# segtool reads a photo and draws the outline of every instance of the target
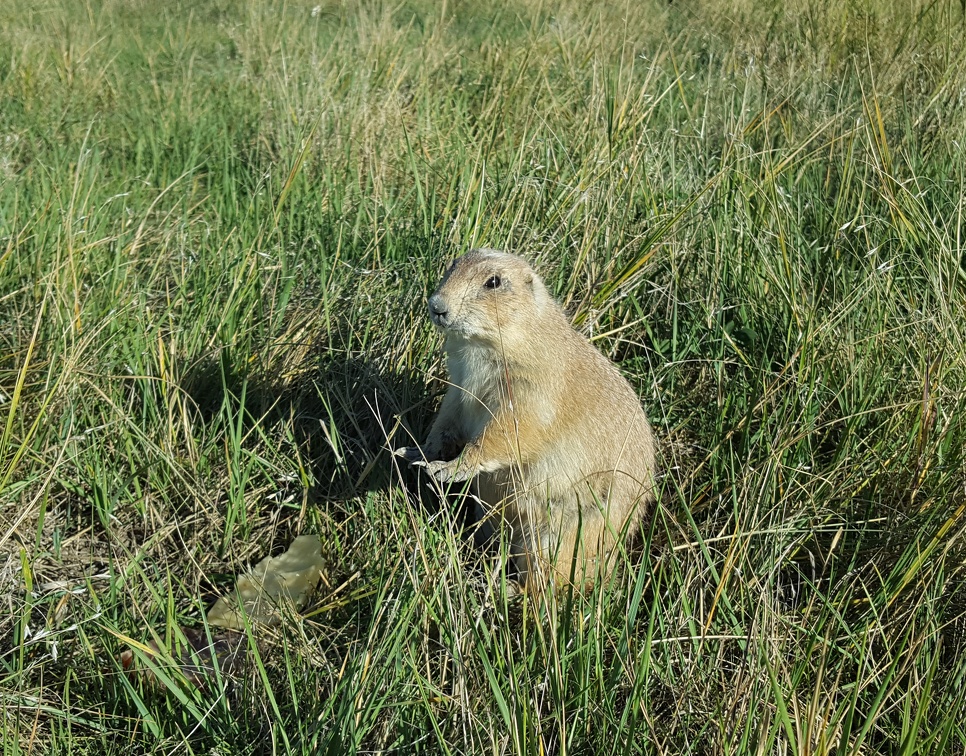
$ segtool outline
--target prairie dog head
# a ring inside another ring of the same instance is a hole
[[[516,341],[526,340],[533,331],[533,323],[556,306],[540,278],[521,257],[488,249],[476,249],[458,258],[449,266],[437,290],[429,299],[429,312],[432,322],[449,337],[475,342],[481,345],[503,347]]]

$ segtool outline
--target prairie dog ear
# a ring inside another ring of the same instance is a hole
[[[532,292],[534,301],[537,307],[538,311],[543,311],[546,306],[551,300],[550,295],[542,281],[536,274],[531,271],[527,271],[524,279],[529,286]]]

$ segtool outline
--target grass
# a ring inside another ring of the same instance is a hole
[[[869,754],[966,753],[966,549],[966,246],[966,10],[958,0],[587,2],[308,3],[9,0],[0,14],[0,306],[0,738],[4,753],[694,753]],[[661,440],[661,494],[652,520],[614,580],[585,596],[563,596],[542,617],[483,590],[484,565],[462,534],[462,509],[392,461],[386,449],[426,432],[444,373],[424,307],[446,259],[475,245],[506,248],[529,256],[581,327],[637,387]],[[312,606],[272,631],[248,633],[248,664],[189,686],[170,661],[142,651],[152,639],[176,656],[235,573],[304,532],[322,536],[327,572]],[[123,674],[119,653],[130,647],[157,679]]]

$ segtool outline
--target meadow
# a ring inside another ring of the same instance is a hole
[[[966,754],[966,8],[962,0],[559,0],[369,0],[171,0],[5,0],[0,7],[0,735],[4,754],[946,754]],[[397,464],[388,450],[424,436],[444,386],[445,368],[425,304],[449,258],[481,245],[527,256],[578,325],[633,383],[660,438],[659,499],[645,529],[630,541],[619,572],[590,591],[532,607],[487,586],[488,558],[468,543],[464,502]],[[325,571],[309,607],[242,636],[243,663],[190,682],[175,663],[216,597],[231,591],[235,574],[306,533],[321,536]],[[123,652],[133,651],[138,672],[123,670]]]

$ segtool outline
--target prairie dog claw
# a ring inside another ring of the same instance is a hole
[[[411,464],[423,461],[423,455],[422,450],[418,447],[401,447],[394,450],[394,456],[400,457]]]

